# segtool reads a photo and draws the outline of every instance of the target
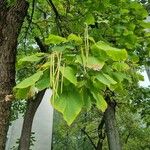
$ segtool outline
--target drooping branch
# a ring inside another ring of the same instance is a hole
[[[30,29],[33,17],[35,8],[35,1],[37,0],[33,0],[32,3],[32,10],[29,22],[28,23],[27,29],[26,30],[24,39],[25,39],[24,47],[25,49],[26,41],[27,37],[29,29]]]
[[[48,50],[48,46],[43,44],[39,37],[34,37],[35,40],[40,49],[41,52],[46,53]]]
[[[104,115],[103,115],[98,127],[98,135],[99,139],[97,145],[97,150],[102,150],[103,142],[103,141],[105,138],[105,134],[103,133],[103,129],[105,121],[104,119]]]
[[[48,0],[55,14],[56,18],[60,18],[60,16],[53,2],[51,1],[53,0]]]
[[[95,150],[97,149],[96,145],[94,143],[88,133],[83,129],[80,130],[87,136],[87,137],[91,143]]]
[[[125,140],[125,144],[129,143],[128,142],[129,137],[131,136],[131,132],[129,132]]]
[[[64,36],[65,36],[62,30],[61,21],[61,17],[53,2],[52,0],[47,0],[48,3],[51,7],[55,15],[55,19],[57,27],[57,28],[59,35]]]

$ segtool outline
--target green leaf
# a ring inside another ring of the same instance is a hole
[[[96,80],[91,81],[93,82],[93,86],[97,89],[105,91],[104,90],[106,89],[106,85],[101,82],[99,82]]]
[[[26,88],[35,84],[35,82],[37,82],[43,74],[43,72],[42,71],[38,71],[38,72],[29,77],[25,79],[15,86],[15,89],[24,88]]]
[[[81,45],[83,42],[82,38],[74,34],[70,34],[68,37],[68,41],[74,41],[77,45]]]
[[[42,76],[41,77],[36,83],[35,85],[38,89],[39,90],[41,91],[42,90],[49,87],[50,85],[50,73],[49,69],[48,69],[44,71]]]
[[[107,104],[103,97],[103,96],[98,93],[92,92],[92,94],[95,100],[96,100],[96,104],[97,108],[101,110],[103,113],[107,108]]]
[[[101,61],[95,57],[91,56],[90,55],[86,61],[86,58],[84,58],[84,62],[86,62],[85,66],[86,64],[86,68],[87,67],[94,70],[99,71],[103,68],[104,64],[104,61]],[[76,58],[76,61],[74,61],[83,65],[83,62],[81,56],[78,55]]]
[[[94,17],[91,13],[86,15],[86,19],[85,22],[89,25],[94,25],[95,23],[95,18]]]
[[[129,59],[134,63],[135,63],[139,62],[139,57],[137,55],[133,54],[129,56]]]
[[[75,85],[77,84],[77,80],[74,70],[70,67],[66,66],[68,67],[60,67],[60,70],[63,76],[67,79],[72,83]]]
[[[16,99],[27,99],[28,98],[28,94],[30,90],[30,87],[28,87],[26,88],[14,90],[14,94]]]
[[[150,28],[150,22],[143,22],[145,21],[141,22],[141,24],[140,24],[143,28],[148,29]]]
[[[127,78],[126,75],[120,72],[112,72],[111,75],[115,81],[120,82],[121,82],[125,79]]]
[[[108,86],[109,88],[111,84],[116,84],[117,82],[108,75],[103,73],[99,73],[101,74],[98,74],[95,78],[102,83]]]
[[[82,89],[81,93],[82,95],[83,106],[88,112],[90,110],[92,106],[91,97],[89,95],[89,91],[87,89],[83,88]]]
[[[38,53],[28,56],[26,56],[20,59],[18,62],[20,64],[24,62],[37,62],[41,60],[45,54],[46,53]]]
[[[129,70],[130,66],[129,68],[128,64],[121,62],[114,62],[112,66],[112,68],[118,71],[125,71]]]
[[[54,108],[62,113],[64,118],[68,124],[69,125],[71,125],[80,112],[82,108],[83,104],[82,99],[79,93],[75,90],[73,90],[70,86],[70,90],[66,92],[61,94],[59,97],[54,100]]]
[[[115,61],[120,61],[128,59],[127,58],[127,51],[125,49],[121,49],[115,48],[111,46],[104,42],[100,41],[101,42],[98,42],[91,47],[92,52],[93,51],[97,51],[99,53],[98,51],[105,51],[108,56]]]
[[[71,50],[69,49],[73,50],[75,48],[71,45],[65,45],[63,46],[54,46],[52,49],[52,51],[61,52],[65,51],[67,49]]]
[[[48,36],[49,37],[45,39],[45,42],[47,45],[52,44],[58,44],[67,42],[66,38],[61,37],[56,35],[51,34]]]

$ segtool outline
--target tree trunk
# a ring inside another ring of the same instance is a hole
[[[30,144],[30,140],[32,128],[32,124],[33,122],[34,116],[41,102],[45,92],[45,90],[44,90],[40,92],[39,92],[34,100],[29,100],[28,102],[27,109],[25,114],[24,119],[22,130],[22,131],[19,143],[19,148],[17,149],[22,150],[29,150]]]
[[[10,96],[8,96],[12,94],[12,89],[15,84],[15,64],[16,56],[17,40],[22,24],[27,12],[28,7],[28,3],[24,0],[18,0],[14,6],[10,8],[6,7],[6,1],[4,0],[0,0],[0,150],[4,150],[6,141],[7,133],[8,128],[9,124],[10,109],[11,105]]]
[[[115,106],[116,106],[115,102],[109,102],[108,104],[108,108],[106,110],[104,115],[105,119],[105,123],[107,138],[108,140],[109,150],[121,150],[120,139],[119,140],[119,135],[116,123],[115,112]]]
[[[103,127],[104,129],[104,122],[105,124],[104,116],[103,114],[100,124],[99,122],[98,131],[98,137],[99,137],[97,145],[96,150],[102,150],[103,148],[103,142],[105,138],[105,133]]]
[[[30,140],[32,128],[32,125],[35,114],[41,102],[43,97],[46,90],[46,89],[44,90],[39,92],[35,99],[33,100],[29,100],[28,103],[25,115],[23,124],[22,131],[19,143],[19,148],[17,149],[22,150],[28,150],[30,146]],[[48,49],[48,47],[42,43],[42,42],[39,37],[36,37],[34,38],[37,43],[38,47],[39,45],[40,51],[41,52],[46,53]]]

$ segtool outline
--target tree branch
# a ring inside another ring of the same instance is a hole
[[[95,150],[97,149],[96,145],[94,143],[88,133],[83,129],[80,130],[87,136]]]
[[[58,12],[58,11],[55,6],[53,2],[51,1],[53,0],[47,0],[47,1],[50,5],[53,11],[54,11],[56,24],[57,26],[58,33],[62,36],[64,36],[63,32],[62,31],[62,27],[60,21],[61,23],[61,18],[59,13]]]
[[[26,41],[28,33],[29,30],[31,25],[34,13],[35,7],[35,1],[37,0],[33,0],[32,3],[32,10],[31,15],[27,29],[25,33],[25,38],[24,36],[25,41],[24,43],[24,47],[25,49]]]
[[[104,119],[104,115],[103,115],[100,123],[98,127],[98,135],[99,139],[97,145],[97,150],[102,150],[103,142],[104,138],[105,140],[105,135],[103,134],[103,130],[102,130],[104,126],[105,120]]]
[[[35,40],[40,49],[41,52],[46,53],[48,50],[48,46],[43,44],[39,37],[34,37]]]
[[[52,1],[53,0],[48,0],[49,4],[50,2],[51,7],[53,10],[55,14],[56,18],[60,18],[60,16],[55,6]]]

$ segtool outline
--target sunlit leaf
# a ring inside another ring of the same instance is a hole
[[[76,57],[76,62],[82,64],[83,66],[83,61],[85,62],[85,66],[96,71],[100,71],[103,67],[105,63],[103,62],[105,61],[101,61],[95,57],[91,56],[90,55],[87,59],[87,61],[85,57],[84,58],[82,58],[79,56]],[[83,60],[81,59],[85,59]]]
[[[63,76],[67,79],[72,83],[76,85],[77,84],[77,80],[74,70],[70,67],[60,67],[60,70]]]
[[[99,51],[105,51],[108,56],[115,61],[117,61],[126,60],[127,58],[127,51],[124,49],[119,49],[111,46],[104,42],[100,41],[101,42],[98,42],[91,47],[91,48],[93,51],[97,51],[99,54]]]
[[[83,43],[83,41],[81,37],[74,34],[70,34],[68,37],[68,41],[73,41],[77,44],[79,45]]]
[[[62,94],[57,98],[54,100],[54,104],[53,104],[55,108],[56,109],[62,113],[64,118],[68,124],[69,125],[73,124],[72,123],[78,115],[80,112],[82,108],[83,104],[82,99],[80,95],[76,90],[72,90],[72,88],[70,87],[71,89],[68,91]]]
[[[52,44],[58,44],[62,43],[67,42],[66,38],[61,37],[56,35],[51,34],[48,36],[49,37],[45,39],[45,42],[47,45]]]

